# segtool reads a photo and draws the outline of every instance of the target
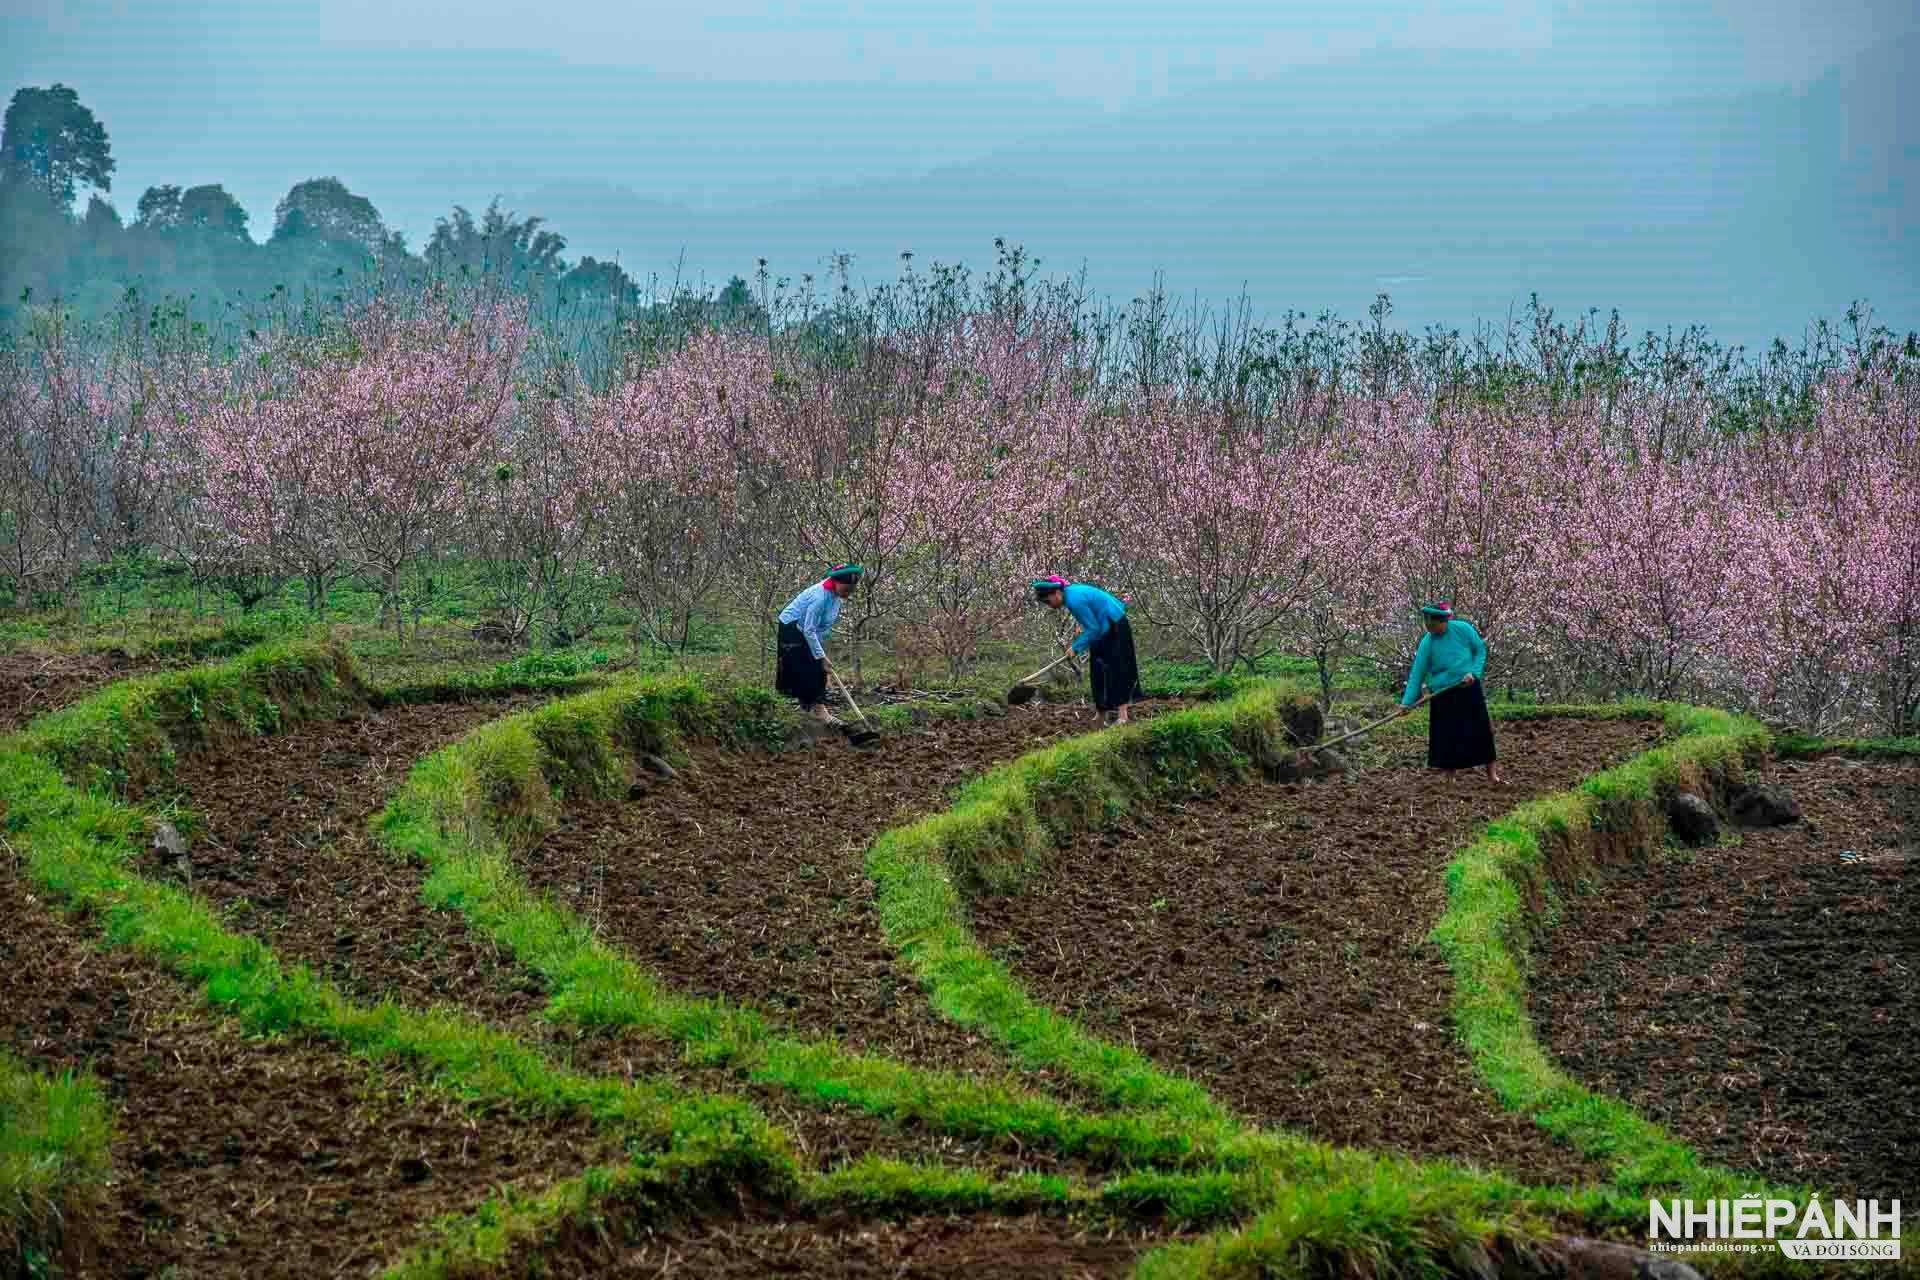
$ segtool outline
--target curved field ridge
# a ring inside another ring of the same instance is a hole
[[[1226,702],[1182,711],[1135,726],[1063,742],[990,772],[964,789],[953,809],[883,834],[867,853],[868,872],[878,886],[882,925],[948,1017],[987,1033],[1030,1061],[1061,1067],[1121,1108],[1163,1113],[1184,1127],[1228,1146],[1243,1132],[1237,1120],[1198,1085],[1160,1070],[1143,1056],[1089,1035],[1068,1019],[1034,1002],[1005,968],[980,947],[967,922],[961,887],[970,882],[1014,883],[1042,861],[1058,830],[1111,820],[1140,796],[1240,773],[1257,759],[1275,763],[1285,751],[1279,703],[1297,696],[1292,686],[1261,680]]]
[[[1114,819],[1136,796],[1232,776],[1283,751],[1276,708],[1294,690],[1262,682],[1227,702],[1064,743],[994,771],[968,787],[953,810],[886,833],[869,851],[868,870],[880,886],[882,920],[943,1011],[1032,1059],[1059,1065],[1118,1105],[1177,1116],[1197,1132],[1215,1132],[1224,1151],[1248,1141],[1303,1186],[1281,1188],[1277,1204],[1240,1230],[1151,1254],[1141,1263],[1140,1276],[1306,1275],[1302,1257],[1320,1252],[1372,1258],[1385,1274],[1413,1258],[1435,1265],[1458,1243],[1494,1237],[1502,1201],[1474,1178],[1443,1172],[1436,1162],[1404,1163],[1396,1176],[1366,1178],[1340,1161],[1351,1155],[1271,1132],[1245,1130],[1203,1090],[1036,1003],[971,934],[960,894],[969,880],[1016,880],[1039,864],[1061,830]],[[1521,883],[1543,863],[1542,840],[1599,830],[1615,841],[1664,824],[1653,806],[1657,790],[1732,769],[1766,749],[1767,730],[1742,717],[1680,704],[1507,709],[1507,718],[1662,718],[1676,739],[1564,792],[1529,803],[1498,821],[1448,867],[1448,910],[1436,932],[1460,985],[1457,1020],[1474,1062],[1506,1104],[1530,1112],[1554,1133],[1615,1167],[1612,1185],[1593,1189],[1587,1208],[1616,1226],[1642,1227],[1649,1192],[1700,1199],[1768,1191],[1759,1180],[1708,1166],[1690,1149],[1614,1100],[1595,1097],[1554,1069],[1534,1039],[1525,1013],[1522,960],[1507,945],[1523,924]],[[1710,1269],[1756,1274],[1793,1269],[1776,1253],[1714,1256]]]
[[[1821,755],[1808,761],[1768,761],[1761,782],[1791,789],[1801,820],[1742,832],[1738,838],[1593,867],[1550,919],[1551,929],[1534,931],[1528,993],[1537,1034],[1563,1071],[1684,1137],[1713,1163],[1763,1174],[1776,1182],[1817,1185],[1838,1199],[1910,1197],[1920,1174],[1920,940],[1920,760]],[[1617,1027],[1617,1034],[1595,1038],[1594,1025]]]
[[[0,742],[0,798],[8,831],[29,879],[52,898],[101,920],[110,943],[134,947],[198,984],[209,1002],[235,1015],[251,1033],[302,1033],[376,1060],[394,1059],[419,1065],[448,1087],[540,1111],[586,1109],[606,1131],[626,1137],[636,1151],[672,1151],[689,1145],[711,1156],[715,1180],[780,1190],[791,1185],[796,1171],[784,1137],[753,1109],[731,1099],[686,1097],[642,1083],[636,1087],[556,1069],[530,1048],[463,1017],[355,1003],[302,967],[288,969],[259,940],[228,932],[214,911],[190,894],[127,871],[144,828],[144,816],[97,790],[82,793],[49,757],[57,754],[85,776],[116,767],[133,749],[170,752],[175,735],[236,728],[204,715],[207,706],[233,710],[256,726],[268,705],[280,716],[337,698],[352,669],[344,653],[305,645],[275,645],[214,668],[131,681],[39,722],[28,732]],[[167,718],[197,705],[202,715]]]
[[[542,831],[566,796],[622,788],[633,753],[662,751],[676,734],[722,737],[741,719],[767,714],[764,691],[712,692],[696,681],[636,679],[493,722],[420,762],[375,824],[382,844],[423,862],[433,871],[422,891],[433,904],[455,910],[541,977],[552,993],[550,1015],[592,1027],[639,1027],[675,1040],[702,1064],[724,1064],[805,1095],[968,1135],[1011,1135],[1111,1163],[1182,1167],[1209,1164],[1220,1157],[1209,1138],[1158,1116],[1090,1115],[1052,1098],[848,1051],[834,1041],[776,1034],[758,1013],[721,1000],[679,997],[625,952],[600,940],[586,922],[525,884],[509,855],[510,843]]]
[[[1703,794],[1724,788],[1764,757],[1772,740],[1766,728],[1743,716],[1680,704],[1653,704],[1627,713],[1662,716],[1676,739],[1559,794],[1531,802],[1489,825],[1485,834],[1458,854],[1447,869],[1448,907],[1432,933],[1456,976],[1456,1024],[1476,1067],[1507,1105],[1535,1116],[1551,1132],[1612,1166],[1614,1185],[1627,1194],[1699,1199],[1735,1199],[1751,1193],[1805,1203],[1813,1188],[1769,1185],[1763,1178],[1707,1164],[1698,1152],[1619,1100],[1594,1093],[1563,1072],[1540,1044],[1527,1010],[1528,928],[1556,884],[1596,857],[1646,851],[1666,834],[1661,799],[1683,789]],[[1903,1232],[1903,1255],[1912,1267],[1920,1231]]]
[[[1432,1161],[1335,1149],[1294,1135],[1249,1127],[1200,1090],[1032,1005],[988,959],[1000,992],[1024,1007],[1049,1033],[1022,1047],[1029,1056],[1080,1050],[1108,1073],[1096,1077],[1123,1110],[1102,1115],[845,1050],[829,1040],[804,1041],[775,1035],[752,1010],[671,994],[640,963],[602,942],[574,914],[531,891],[506,855],[510,841],[538,835],[570,795],[622,786],[635,751],[663,749],[675,736],[723,733],[731,718],[756,715],[762,695],[745,690],[718,696],[693,681],[639,679],[494,722],[422,761],[377,824],[383,842],[434,869],[423,892],[466,918],[540,974],[554,992],[551,1014],[590,1025],[643,1027],[674,1038],[701,1060],[721,1061],[800,1094],[961,1132],[1008,1133],[1137,1167],[1093,1189],[1048,1191],[1049,1203],[1205,1223],[1240,1217],[1278,1201],[1313,1225],[1290,1238],[1303,1265],[1332,1264],[1363,1239],[1400,1238],[1423,1267],[1490,1240],[1529,1250],[1552,1235],[1546,1221],[1631,1225],[1645,1208],[1602,1188],[1574,1191],[1538,1188]],[[958,810],[905,827],[986,831],[966,802],[1010,771],[1032,771],[1063,786],[1016,805],[1030,829],[963,844],[965,874],[991,879],[1014,875],[1024,856],[1039,853],[1050,824],[1093,821],[1165,786],[1194,786],[1285,757],[1283,711],[1301,697],[1287,685],[1262,680],[1227,703],[1163,716],[1129,730],[1093,734],[1042,750],[967,787]],[[624,1204],[627,1184],[594,1179],[535,1204],[490,1206],[469,1225],[478,1250],[505,1248],[500,1232],[530,1241],[549,1239],[586,1205]],[[969,1184],[970,1176],[898,1165],[903,1196],[924,1202]],[[1045,1186],[1052,1181],[1012,1179],[994,1199]],[[944,856],[933,874],[957,897]]]
[[[773,696],[749,689],[717,695],[693,682],[627,682],[480,730],[418,765],[406,789],[378,825],[395,846],[428,857],[413,841],[430,837],[466,861],[435,868],[436,892],[471,918],[497,908],[489,930],[553,948],[547,960],[579,968],[580,987],[555,1000],[556,1012],[586,1019],[665,1019],[695,1052],[745,1053],[736,1064],[785,1071],[796,1089],[964,1129],[997,1124],[1038,1140],[1080,1142],[1140,1168],[1093,1188],[1051,1176],[992,1180],[970,1172],[867,1160],[820,1178],[800,1172],[783,1134],[743,1102],[558,1070],[533,1049],[467,1018],[356,1004],[304,969],[286,967],[258,940],[230,934],[203,902],[129,871],[144,818],[100,788],[149,769],[164,772],[177,742],[274,731],[285,721],[366,695],[345,652],[308,643],[264,646],[218,667],[117,686],[0,744],[0,803],[28,873],[51,897],[97,914],[112,941],[158,958],[255,1031],[299,1033],[367,1057],[403,1061],[467,1095],[541,1108],[586,1108],[606,1131],[626,1137],[633,1165],[590,1171],[527,1202],[491,1202],[441,1227],[395,1274],[449,1276],[517,1271],[527,1249],[748,1198],[806,1209],[849,1208],[871,1212],[1066,1210],[1216,1223],[1264,1210],[1246,1228],[1142,1258],[1140,1275],[1460,1275],[1564,1273],[1570,1257],[1554,1238],[1570,1225],[1621,1226],[1644,1220],[1644,1202],[1615,1188],[1540,1189],[1443,1165],[1327,1148],[1290,1135],[1248,1128],[1193,1086],[1143,1065],[1126,1088],[1106,1092],[1139,1109],[1109,1116],[846,1054],[831,1043],[770,1038],[742,1010],[666,996],[637,966],[613,966],[579,922],[535,899],[505,866],[467,858],[472,848],[532,827],[570,792],[619,784],[626,749],[663,747],[675,733],[763,737]],[[1291,690],[1264,683],[1225,703],[1071,741],[1020,762],[1034,785],[1007,814],[1014,826],[962,821],[952,863],[938,845],[937,878],[1016,876],[1040,854],[1057,825],[1100,821],[1138,796],[1169,786],[1199,786],[1283,755],[1276,718]],[[1101,1062],[1133,1070],[1127,1058],[1067,1024],[1059,1029]],[[973,785],[963,800],[1002,796],[989,782]],[[1025,1000],[1001,971],[1006,994]]]
[[[997,1205],[1175,1206],[1213,1220],[1244,1211],[1261,1191],[1252,1179],[1158,1175],[1121,1179],[1094,1194],[1064,1178],[1019,1180],[958,1179],[880,1162],[852,1166],[824,1179],[801,1170],[785,1135],[751,1106],[727,1095],[694,1095],[643,1080],[631,1083],[559,1069],[533,1049],[464,1015],[357,1003],[301,966],[286,966],[259,939],[232,933],[203,900],[132,872],[146,818],[95,784],[138,770],[164,772],[171,753],[190,740],[262,732],[363,694],[349,656],[340,649],[299,642],[262,646],[220,666],[128,681],[0,741],[0,815],[27,878],[50,898],[99,922],[110,945],[129,947],[196,985],[206,1003],[231,1015],[251,1034],[289,1034],[329,1043],[361,1059],[406,1064],[436,1085],[477,1102],[507,1103],[534,1113],[585,1113],[601,1131],[622,1140],[634,1163],[559,1183],[541,1198],[548,1228],[574,1208],[567,1195],[583,1187],[626,1188],[641,1220],[750,1196],[770,1202],[856,1207],[875,1202],[918,1211],[989,1201]],[[31,1144],[36,1165],[51,1168],[48,1146],[56,1147],[69,1207],[83,1208],[104,1160],[105,1120],[85,1089],[46,1088],[25,1074],[9,1078],[3,1117],[8,1138]],[[500,1207],[484,1204],[476,1214],[434,1227],[440,1239],[415,1251],[407,1275],[474,1275],[499,1258],[475,1243],[499,1242]],[[0,1220],[23,1262],[47,1255],[86,1222],[58,1222],[24,1204]],[[37,1105],[56,1102],[58,1125],[44,1131],[13,1123],[13,1091]]]

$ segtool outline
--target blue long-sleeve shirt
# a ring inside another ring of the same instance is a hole
[[[1477,681],[1483,678],[1487,652],[1484,641],[1472,624],[1456,618],[1450,620],[1445,630],[1437,636],[1429,632],[1419,642],[1403,698],[1403,705],[1411,705],[1417,701],[1423,680],[1437,694],[1458,684],[1470,673]]]
[[[840,597],[823,585],[817,583],[799,592],[778,616],[779,623],[796,623],[807,642],[812,655],[817,659],[824,659],[824,642],[839,615],[842,603]]]
[[[1065,587],[1062,594],[1065,607],[1080,624],[1082,630],[1071,645],[1074,652],[1083,653],[1115,623],[1125,617],[1125,606],[1120,600],[1098,587],[1089,584],[1073,583]]]

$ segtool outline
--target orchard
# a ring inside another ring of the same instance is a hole
[[[1412,605],[1445,596],[1493,641],[1495,695],[1686,697],[1737,706],[1814,731],[1871,726],[1897,736],[1920,725],[1920,397],[1913,354],[1883,340],[1837,347],[1786,410],[1736,415],[1705,373],[1623,373],[1582,327],[1561,342],[1608,376],[1568,377],[1543,358],[1529,377],[1446,376],[1371,352],[1370,365],[1284,368],[1243,341],[1236,374],[1156,368],[1155,348],[1136,338],[1130,360],[1060,297],[1033,288],[980,295],[991,310],[924,309],[899,320],[694,334],[591,385],[532,326],[522,301],[448,289],[363,301],[215,354],[209,343],[100,341],[47,312],[7,357],[0,423],[0,589],[16,608],[60,604],[88,566],[131,557],[175,565],[246,606],[292,582],[317,616],[337,581],[365,582],[403,635],[425,585],[457,564],[479,575],[490,617],[513,638],[584,634],[609,606],[624,606],[637,643],[684,649],[696,620],[723,611],[767,613],[815,565],[858,561],[869,573],[848,614],[856,656],[878,641],[926,650],[961,675],[988,639],[1022,634],[1028,573],[1055,568],[1119,591],[1157,642],[1227,673],[1278,655],[1312,659],[1326,675],[1354,657],[1403,662]]]
[[[1646,1199],[1885,1200],[1920,1175],[1916,740],[1920,710],[1920,351],[1863,326],[1754,361],[1536,316],[1503,344],[1340,327],[1176,324],[1158,298],[1102,315],[1009,257],[978,292],[947,275],[731,328],[634,316],[594,359],[510,291],[444,286],[280,314],[219,339],[163,309],[97,331],[50,310],[0,356],[0,1256],[0,1275],[740,1276],[1549,1277],[1783,1273],[1774,1254],[1654,1254]],[[1059,651],[1067,591],[1153,661],[1153,686],[1101,730],[1078,696],[1115,658],[1043,690],[1005,684]],[[830,658],[878,723],[839,741],[828,704],[797,689],[791,602],[836,613]],[[1418,627],[1455,628],[1482,670],[1411,712],[1401,691]],[[1498,737],[1498,763],[1433,756],[1463,690]],[[132,598],[194,599],[184,630],[131,622]]]

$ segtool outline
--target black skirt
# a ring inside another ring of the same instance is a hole
[[[1092,697],[1099,710],[1108,711],[1131,703],[1139,697],[1137,658],[1129,622],[1123,616],[1111,625],[1088,649]]]
[[[1481,681],[1477,680],[1453,686],[1434,697],[1430,704],[1429,767],[1449,771],[1485,766],[1496,762],[1495,740]]]
[[[813,656],[804,634],[795,622],[782,622],[778,628],[776,687],[778,692],[791,696],[805,709],[825,702],[826,675],[823,661]]]

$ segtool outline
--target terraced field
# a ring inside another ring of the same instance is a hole
[[[1697,709],[1569,709],[1502,724],[1509,787],[1428,778],[1410,737],[1384,737],[1343,773],[1300,769],[1291,745],[1319,730],[1318,713],[1283,683],[1251,682],[1225,701],[1151,703],[1141,725],[1098,733],[1076,706],[952,708],[863,752],[809,735],[763,692],[684,679],[618,678],[582,692],[501,679],[446,703],[368,686],[347,651],[301,640],[129,680],[107,663],[41,685],[0,747],[7,860],[0,860],[0,1119],[0,1269],[35,1276],[1080,1276],[1639,1274],[1648,1193],[1708,1196],[1798,1182],[1865,1196],[1898,1194],[1920,1119],[1894,1081],[1916,1079],[1910,859],[1920,782],[1910,765],[1770,762],[1759,726]],[[1680,856],[1666,842],[1664,802],[1681,787],[1727,798],[1759,777],[1786,783],[1808,801],[1808,821]],[[1762,1031],[1834,1000],[1841,954],[1855,958],[1847,1037],[1783,1044]],[[1815,1130],[1846,1079],[1877,1088],[1878,1128]],[[1708,1271],[1780,1268],[1753,1255],[1697,1258]],[[1838,861],[1833,842],[1874,845],[1871,866]],[[1704,931],[1660,927],[1688,908],[1715,916]]]

